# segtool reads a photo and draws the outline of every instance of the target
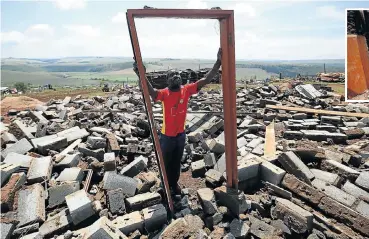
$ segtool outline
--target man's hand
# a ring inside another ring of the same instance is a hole
[[[221,63],[222,55],[222,50],[220,47],[217,54],[217,62]]]
[[[133,69],[137,76],[139,76],[139,75],[138,72],[139,74],[137,63],[138,62],[134,61],[133,65]],[[144,71],[146,75],[146,68],[144,64]],[[132,59],[136,60],[134,58]]]

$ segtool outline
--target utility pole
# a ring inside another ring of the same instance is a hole
[[[326,73],[326,69],[325,64],[324,62],[324,73]]]

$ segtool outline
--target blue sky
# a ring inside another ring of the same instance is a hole
[[[67,0],[57,0],[55,1],[1,1],[1,57],[40,57],[45,58],[80,56],[133,56],[127,29],[125,15],[126,9],[133,8],[141,8],[145,5],[160,8],[210,8],[216,6],[226,9],[234,9],[235,15],[236,59],[259,59],[268,60],[279,59],[286,60],[309,59],[330,59],[345,58],[345,8],[369,8],[369,2],[317,1],[312,2],[290,1],[204,1],[198,0],[176,1],[103,1]],[[208,58],[214,59],[219,45],[219,28],[216,20],[194,20],[138,19],[136,23],[143,57]]]

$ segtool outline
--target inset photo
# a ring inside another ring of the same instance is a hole
[[[346,16],[347,20],[346,27],[346,77],[346,101],[355,102],[369,102],[369,53],[368,49],[369,43],[369,8],[367,9],[346,9]]]

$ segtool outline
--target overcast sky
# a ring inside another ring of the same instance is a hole
[[[287,2],[267,1],[204,1],[199,0],[177,1],[95,1],[73,0],[58,0],[56,1],[1,1],[1,57],[51,58],[77,56],[133,56],[125,16],[126,9],[135,8],[142,8],[146,5],[158,8],[199,8],[204,9],[218,6],[224,9],[233,9],[235,14],[236,59],[259,60],[337,59],[345,57],[345,8],[369,8],[369,2],[337,2],[329,1],[303,2],[291,1]],[[219,45],[219,23],[215,20],[141,19],[136,19],[136,25],[138,30],[139,40],[143,57],[203,58],[214,59]]]

